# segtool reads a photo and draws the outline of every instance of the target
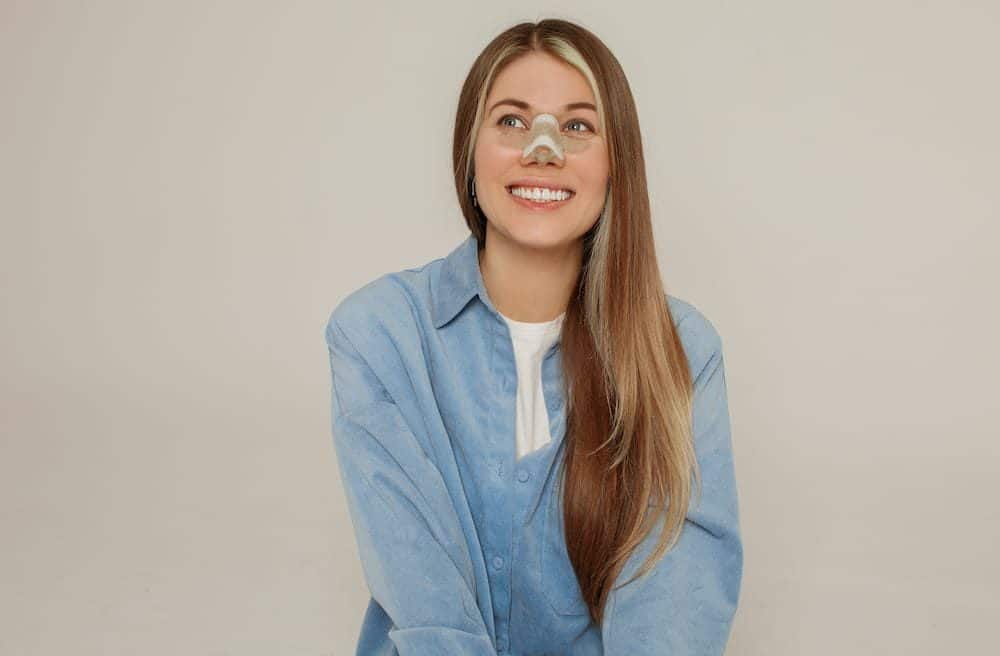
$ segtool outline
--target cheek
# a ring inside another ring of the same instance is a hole
[[[483,148],[477,152],[474,162],[474,167],[477,178],[485,181],[493,179],[499,176],[504,169],[504,161],[494,148]]]
[[[609,163],[607,155],[602,149],[595,149],[591,148],[584,152],[582,157],[578,161],[577,173],[581,179],[585,181],[589,186],[601,186],[605,185],[609,174]]]
[[[483,132],[477,140],[474,157],[478,161],[486,165],[492,162],[496,162],[503,161],[510,158],[511,154],[511,149],[496,141],[495,136],[488,132]]]
[[[607,192],[608,178],[607,174],[598,168],[592,171],[588,171],[584,181],[588,194],[586,194],[596,202],[603,202]]]

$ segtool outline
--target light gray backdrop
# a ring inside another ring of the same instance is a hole
[[[449,173],[454,110],[461,82],[477,52],[498,32],[517,21],[553,16],[574,19],[603,37],[629,74],[642,122],[659,253],[667,290],[696,304],[724,337],[746,556],[741,602],[728,654],[768,656],[981,653],[989,650],[1000,609],[998,475],[998,226],[1000,6],[994,2],[863,1],[446,3],[0,1],[0,266],[2,273],[0,460],[0,654],[320,656],[351,653],[367,595],[338,475],[329,424],[329,371],[322,331],[330,309],[347,293],[379,275],[442,257],[466,235]]]

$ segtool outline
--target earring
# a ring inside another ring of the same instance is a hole
[[[478,203],[475,191],[475,187],[474,184],[475,180],[475,176],[470,178],[469,185],[470,193],[472,201],[474,207],[478,207]]]

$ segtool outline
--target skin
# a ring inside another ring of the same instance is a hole
[[[610,174],[608,151],[596,111],[581,109],[564,112],[566,104],[583,101],[597,104],[586,78],[574,67],[547,53],[533,52],[509,64],[496,78],[485,105],[487,113],[476,138],[474,165],[477,200],[487,218],[487,242],[479,255],[480,267],[489,298],[502,314],[517,321],[540,322],[556,319],[566,308],[582,267],[583,235],[595,224],[604,206]],[[536,114],[550,113],[559,120],[560,129],[579,135],[590,131],[591,146],[579,153],[566,153],[565,161],[554,160],[544,164],[522,156],[521,151],[502,144],[498,139],[501,118],[506,126],[528,131]],[[535,212],[516,203],[505,187],[522,176],[546,177],[577,192],[567,204],[553,211]],[[527,110],[504,104],[490,111],[495,102],[511,97],[530,103]]]

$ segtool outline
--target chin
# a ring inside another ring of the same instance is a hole
[[[526,228],[521,225],[506,229],[505,237],[509,240],[524,248],[537,249],[541,250],[564,247],[572,243],[577,239],[572,232],[567,230],[563,227],[553,226],[539,226]]]

